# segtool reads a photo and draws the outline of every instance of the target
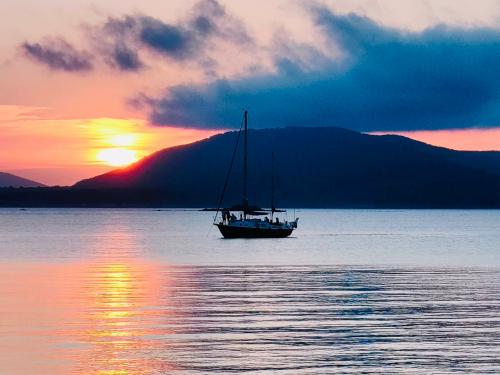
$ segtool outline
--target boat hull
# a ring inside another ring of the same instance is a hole
[[[244,227],[240,227],[221,224],[216,224],[224,238],[284,238],[290,236],[293,231],[293,228],[266,228]]]

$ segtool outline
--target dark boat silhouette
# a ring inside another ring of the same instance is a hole
[[[298,225],[298,217],[291,221],[281,220],[274,214],[287,211],[276,209],[274,201],[274,152],[272,156],[272,170],[271,209],[265,210],[256,206],[249,205],[247,191],[248,159],[248,111],[244,110],[244,117],[243,125],[244,143],[243,174],[243,200],[242,204],[226,208],[220,208],[224,197],[235,156],[238,146],[240,136],[242,129],[240,129],[231,162],[214,220],[214,224],[218,227],[221,233],[224,238],[281,238],[288,237]],[[219,211],[222,215],[221,221],[217,222]]]

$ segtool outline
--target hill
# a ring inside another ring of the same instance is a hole
[[[8,173],[0,172],[0,187],[16,187],[14,188],[23,187],[40,187],[44,186],[43,184],[27,179]]]
[[[436,147],[399,136],[375,136],[338,128],[306,128],[249,130],[249,189],[251,202],[268,207],[271,176],[271,152],[276,153],[277,185],[277,201],[280,206],[289,207],[500,207],[500,152],[465,152]],[[114,189],[132,191],[136,190],[163,192],[155,195],[159,205],[200,207],[216,205],[237,137],[237,132],[228,132],[192,144],[174,147],[157,152],[129,167],[81,181],[73,187],[83,194],[84,190]],[[238,152],[225,203],[232,204],[241,200],[241,172],[242,154]]]

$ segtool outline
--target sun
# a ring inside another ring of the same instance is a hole
[[[138,138],[136,134],[117,134],[109,137],[106,141],[111,145],[118,147],[128,147],[133,146],[137,144],[137,138]]]
[[[111,147],[102,149],[97,151],[96,159],[110,166],[119,167],[126,166],[137,161],[139,158],[138,152],[130,147],[137,146],[137,135],[133,134],[114,134],[116,135],[111,135],[104,140]]]
[[[111,166],[117,167],[124,166],[128,165],[135,162],[139,159],[137,151],[130,149],[117,147],[113,148],[103,149],[98,151],[96,157],[97,160]]]
[[[89,134],[93,146],[89,151],[89,156],[92,163],[114,167],[124,167],[136,162],[140,159],[145,156],[149,148],[150,138],[143,128],[144,126],[135,121],[129,120],[101,118],[103,119],[97,119],[88,124]]]

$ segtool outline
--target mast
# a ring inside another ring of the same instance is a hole
[[[272,153],[271,166],[271,220],[272,220],[274,213],[276,209],[275,204],[275,165],[274,167],[275,161],[275,155],[273,151]]]
[[[248,195],[247,186],[248,164],[248,112],[246,109],[244,112],[244,154],[243,177],[243,199],[244,217],[245,219],[248,209]]]

